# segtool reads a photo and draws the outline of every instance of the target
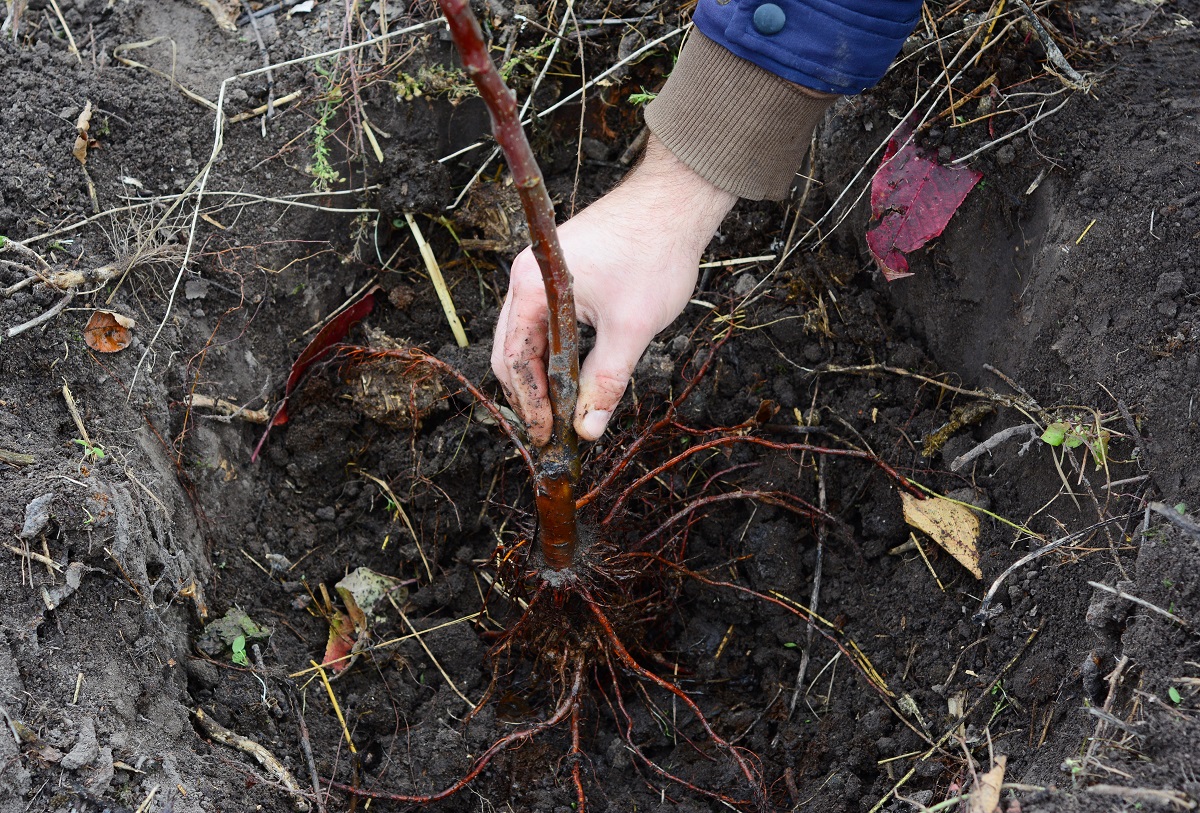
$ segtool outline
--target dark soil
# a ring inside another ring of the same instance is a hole
[[[306,62],[225,84],[227,116],[300,92],[270,119],[228,123],[195,220],[196,185],[213,151],[213,112],[170,84],[169,72],[196,94],[215,101],[225,79],[264,64],[254,32],[226,33],[195,3],[59,1],[81,56],[72,56],[52,4],[30,0],[17,39],[0,42],[0,235],[24,242],[56,271],[96,269],[156,249],[122,276],[80,289],[59,316],[0,343],[0,519],[8,565],[0,575],[0,810],[286,811],[314,800],[307,747],[329,811],[354,806],[330,781],[392,793],[431,794],[454,783],[495,739],[551,714],[562,693],[547,642],[589,628],[568,606],[533,619],[509,658],[488,654],[521,609],[496,588],[494,551],[532,534],[530,482],[518,454],[466,392],[382,362],[317,366],[253,463],[263,426],[187,405],[192,394],[271,411],[312,328],[358,292],[378,283],[377,306],[348,339],[358,344],[415,343],[495,395],[488,347],[511,256],[526,240],[512,189],[493,164],[455,210],[448,209],[491,147],[436,161],[484,137],[488,118],[476,98],[456,99],[450,47],[435,25],[338,61]],[[714,729],[759,766],[773,810],[920,810],[970,790],[994,754],[1007,756],[1005,811],[1192,809],[1200,802],[1200,538],[1187,514],[1200,504],[1200,281],[1194,269],[1200,226],[1198,3],[1052,4],[1042,11],[1091,90],[1072,93],[1044,70],[1045,51],[1027,26],[1018,27],[956,82],[956,99],[995,73],[995,87],[1062,110],[970,161],[984,176],[941,238],[911,259],[915,277],[888,285],[875,271],[863,238],[871,214],[849,181],[942,68],[978,17],[930,4],[944,46],[915,47],[875,91],[838,104],[818,136],[811,189],[784,204],[740,204],[711,248],[696,303],[649,351],[613,435],[586,452],[584,481],[594,484],[716,349],[713,364],[680,409],[680,424],[702,430],[746,424],[751,435],[870,452],[916,482],[982,509],[980,581],[925,537],[912,549],[896,481],[866,460],[738,446],[665,474],[636,493],[606,542],[627,550],[692,501],[738,490],[785,491],[829,511],[823,522],[759,501],[718,502],[665,534],[691,571],[808,605],[819,572],[819,608],[845,652],[778,605],[668,569],[631,575],[607,601],[618,634],[641,665],[688,692]],[[722,802],[664,779],[634,753],[704,790],[748,800],[752,790],[678,697],[598,660],[586,672],[580,729],[583,784],[593,810],[728,810]],[[580,106],[567,105],[532,129],[561,213],[582,206],[621,179],[641,124],[628,94],[656,87],[672,63],[664,47],[589,93],[579,142]],[[468,788],[435,810],[564,810],[574,804],[570,728],[563,724],[499,754]],[[534,98],[540,110],[578,86],[579,48],[589,77],[676,25],[678,14],[640,3],[578,5],[580,19],[649,17],[569,40]],[[324,653],[337,580],[362,566],[402,581],[369,622],[375,645],[331,684],[356,752],[310,663]],[[378,28],[377,5],[321,3],[310,14],[264,16],[258,28],[272,64],[360,41]],[[984,118],[976,98],[921,133],[921,144],[949,160],[1021,128],[1038,109]],[[1107,467],[1096,467],[1086,445],[1066,454],[1023,432],[954,472],[949,464],[1000,430],[1059,420],[1109,433]],[[413,211],[440,262],[471,345],[457,348],[402,214]],[[113,355],[89,350],[82,329],[96,306],[134,318],[132,345]],[[270,633],[236,653],[198,643],[207,625],[237,607]],[[39,283],[0,296],[0,331],[44,314],[63,294]],[[549,36],[528,25],[513,39],[517,93],[529,93]],[[272,753],[309,797],[289,795],[280,776],[200,723],[195,711]],[[689,445],[675,429],[632,463],[627,481]],[[1071,533],[1073,541],[1009,573],[979,624],[983,594],[1017,559]],[[0,254],[0,290],[21,281],[34,260],[10,247]],[[77,118],[92,103],[87,174],[71,153]],[[515,28],[512,8],[500,1],[487,7],[499,48]],[[336,179],[312,195],[321,128]],[[736,260],[784,251],[818,219],[822,228],[784,262]],[[389,31],[435,16],[417,5],[389,20]],[[76,401],[91,453],[62,395],[65,383]],[[461,721],[493,679],[497,689],[468,724]],[[558,22],[561,10],[514,8]],[[960,408],[991,405],[964,424]]]

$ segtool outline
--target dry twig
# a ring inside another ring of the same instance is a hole
[[[253,756],[257,762],[270,772],[293,797],[293,806],[300,811],[307,811],[311,809],[310,804],[299,784],[288,768],[269,751],[257,742],[230,731],[209,716],[199,707],[193,711],[194,718],[209,737],[220,743],[240,750]]]

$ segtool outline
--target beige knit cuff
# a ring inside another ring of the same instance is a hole
[[[747,61],[693,29],[664,88],[645,110],[647,126],[675,156],[717,187],[744,198],[756,200],[785,198],[810,142],[811,133],[835,98],[815,95]]]

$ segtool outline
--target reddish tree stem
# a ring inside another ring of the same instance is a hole
[[[553,419],[550,442],[539,453],[537,478],[537,504],[541,527],[541,543],[546,565],[556,570],[571,566],[577,545],[575,489],[579,474],[579,456],[573,422],[578,394],[578,331],[572,281],[557,235],[554,210],[540,170],[521,125],[516,98],[504,82],[489,55],[481,28],[466,0],[439,0],[463,64],[489,110],[494,136],[505,155],[519,194],[530,230],[532,250],[542,274],[548,302],[549,346],[547,374]]]

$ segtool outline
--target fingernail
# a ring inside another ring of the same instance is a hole
[[[593,410],[584,417],[583,424],[583,434],[587,440],[597,440],[604,432],[611,416],[611,412],[606,410]]]

